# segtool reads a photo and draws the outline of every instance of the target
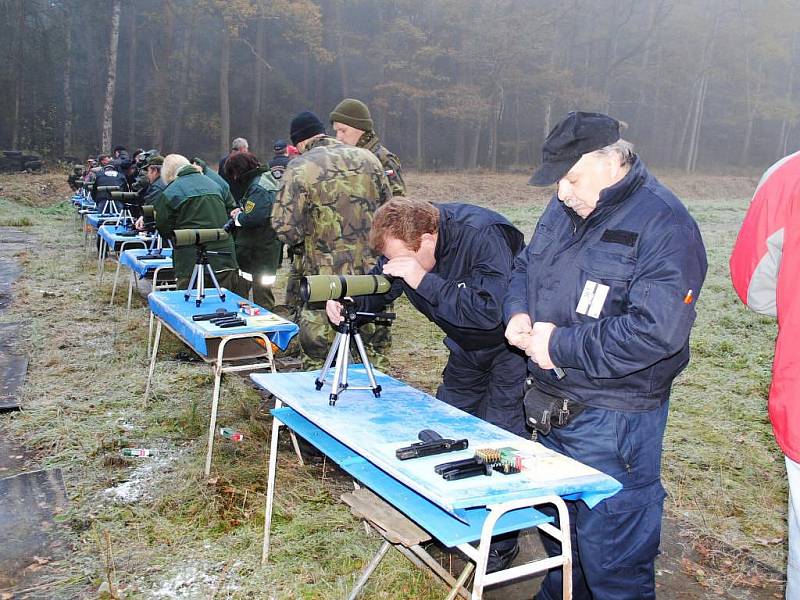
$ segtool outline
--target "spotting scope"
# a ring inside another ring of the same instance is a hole
[[[391,280],[384,275],[316,275],[304,277],[301,282],[300,292],[303,302],[318,302],[330,300],[338,300],[342,298],[378,294],[383,294],[389,291],[391,287]]]
[[[194,245],[199,246],[211,242],[228,239],[228,233],[221,229],[180,229],[174,231],[175,246],[187,246]]]
[[[119,191],[120,187],[118,186],[98,186],[97,189],[98,192],[112,192]]]
[[[111,191],[111,198],[118,201],[129,202],[137,200],[139,198],[139,194],[136,192],[131,192]]]

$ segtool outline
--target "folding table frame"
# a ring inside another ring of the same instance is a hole
[[[208,356],[199,352],[173,328],[160,317],[154,315],[151,309],[150,314],[151,325],[154,319],[157,321],[152,349],[144,398],[145,404],[148,401],[153,380],[157,355],[160,342],[162,327],[166,327],[170,331],[190,348],[206,363],[210,365],[214,376],[211,413],[208,434],[208,443],[204,474],[207,478],[210,472],[215,433],[217,415],[221,388],[221,380],[223,373],[228,373],[268,369],[272,372],[276,373],[271,341],[267,338],[267,332],[253,332],[218,336],[219,342],[217,349],[216,356]],[[264,352],[258,355],[251,355],[240,358],[233,358],[224,356],[226,346],[233,340],[248,339],[261,339],[264,346]],[[246,364],[225,364],[225,361],[258,359],[266,357],[266,362],[250,362]],[[296,453],[302,464],[302,456],[295,436],[292,434],[291,438]],[[148,349],[150,340],[148,333]]]
[[[570,600],[572,596],[572,576],[571,543],[568,512],[563,499],[555,495],[544,495],[486,506],[486,514],[481,526],[477,547],[465,541],[454,545],[476,566],[471,595],[472,600],[482,599],[484,587],[560,567],[564,569],[562,593],[564,600]],[[262,564],[267,562],[269,554],[270,532],[277,466],[277,447],[279,428],[285,426],[297,433],[331,458],[345,471],[393,505],[397,489],[408,488],[303,417],[289,407],[282,407],[281,399],[276,396],[276,407],[273,412],[266,496],[264,539],[262,553]],[[486,573],[491,538],[498,520],[509,512],[528,508],[545,517],[532,507],[552,504],[557,509],[559,526],[554,526],[547,517],[527,522],[526,527],[534,526],[561,543],[561,554],[527,563],[492,573]],[[450,586],[449,600],[465,593],[463,586],[470,574],[467,566],[457,579],[440,567],[421,545],[413,544],[408,548],[394,542],[392,532],[377,528],[385,540],[363,571],[350,596],[351,600],[355,599],[390,547],[394,546],[418,567],[426,569]],[[427,512],[420,509],[414,522],[432,536],[446,543],[448,526],[441,518],[427,520],[419,516]],[[396,506],[402,512],[409,513],[409,506]],[[453,515],[452,526],[460,521]]]
[[[100,245],[98,252],[97,280],[101,285],[105,269],[105,260],[110,253],[114,253],[119,264],[119,255],[126,249],[130,247],[136,247],[147,248],[153,236],[145,237],[132,236],[128,239],[117,241],[110,245],[100,233],[101,229],[108,226],[108,224],[103,224],[98,229],[98,236],[100,239]],[[117,243],[120,244],[119,248],[116,247]]]

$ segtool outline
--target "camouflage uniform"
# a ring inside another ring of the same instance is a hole
[[[283,185],[273,206],[272,225],[279,239],[289,246],[303,244],[302,273],[307,274],[366,274],[375,262],[368,245],[368,237],[375,209],[390,197],[391,191],[382,167],[373,154],[362,149],[346,145],[326,135],[309,141],[304,153],[290,162],[283,177]],[[313,360],[325,359],[334,331],[328,324],[323,302],[306,307],[299,307],[297,323],[300,327],[300,343],[305,354]]]
[[[402,175],[402,167],[399,158],[382,144],[377,134],[373,131],[366,131],[360,136],[357,146],[371,151],[379,160],[383,168],[389,182],[391,190],[393,196],[405,196],[405,184]]]
[[[405,185],[402,175],[402,168],[399,158],[382,144],[378,135],[373,131],[365,131],[358,140],[357,146],[371,151],[380,161],[389,182],[393,196],[405,196]],[[373,351],[379,355],[374,362],[377,367],[385,370],[388,365],[388,360],[384,354],[390,349],[392,342],[392,335],[391,324],[374,323],[364,327],[363,336]],[[393,312],[394,305],[386,305],[385,311]]]

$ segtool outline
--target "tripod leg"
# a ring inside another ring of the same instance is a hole
[[[353,335],[351,328],[348,333],[344,338],[345,348],[343,359],[341,389],[343,390],[348,387],[348,370],[351,359],[351,353],[352,349],[351,345],[352,335]]]
[[[329,396],[329,405],[333,406],[336,402],[340,391],[341,391],[340,384],[343,368],[345,373],[347,369],[347,361],[346,357],[348,334],[343,332],[339,345],[337,353],[337,359],[332,383],[331,392]]]
[[[206,264],[207,269],[211,279],[219,295],[220,299],[224,302],[225,298],[225,293],[223,293],[213,270],[210,265],[211,264]]]
[[[189,284],[184,294],[185,301],[188,301],[197,278],[198,269],[196,264],[190,278]]]
[[[381,386],[377,384],[372,367],[365,349],[360,333],[356,331],[353,336],[355,340],[361,360],[366,371],[371,387],[373,393],[376,398],[380,397],[380,394],[382,390]]]
[[[336,357],[343,333],[337,331],[336,335],[327,355],[321,371],[320,376],[316,379],[315,384],[316,389],[319,390],[323,387],[327,373],[331,366],[335,357]]]
[[[198,279],[195,297],[195,301],[196,307],[200,306],[205,296],[204,285],[205,287],[205,274],[203,266],[197,266],[198,272]]]

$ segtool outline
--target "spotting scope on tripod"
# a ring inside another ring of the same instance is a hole
[[[360,325],[376,319],[391,321],[396,317],[394,313],[381,312],[377,313],[358,311],[353,297],[387,293],[391,287],[391,282],[386,276],[378,275],[331,276],[318,275],[304,277],[301,283],[301,298],[306,302],[320,302],[330,300],[336,300],[342,303],[341,313],[343,320],[336,328],[337,332],[326,358],[320,375],[315,382],[316,389],[321,390],[325,383],[327,373],[335,360],[335,365],[328,405],[334,406],[339,395],[347,389],[370,389],[375,397],[380,397],[382,389],[377,383],[360,332]],[[370,384],[368,388],[351,386],[348,381],[348,366],[354,348],[364,367]]]
[[[194,290],[195,304],[198,308],[205,297],[205,274],[208,274],[220,298],[224,303],[225,295],[220,286],[208,259],[209,255],[231,256],[230,252],[212,251],[206,250],[206,243],[228,239],[228,233],[221,229],[184,229],[174,231],[174,243],[175,247],[195,245],[196,251],[196,257],[195,264],[188,287],[184,294],[184,300],[188,301]]]

